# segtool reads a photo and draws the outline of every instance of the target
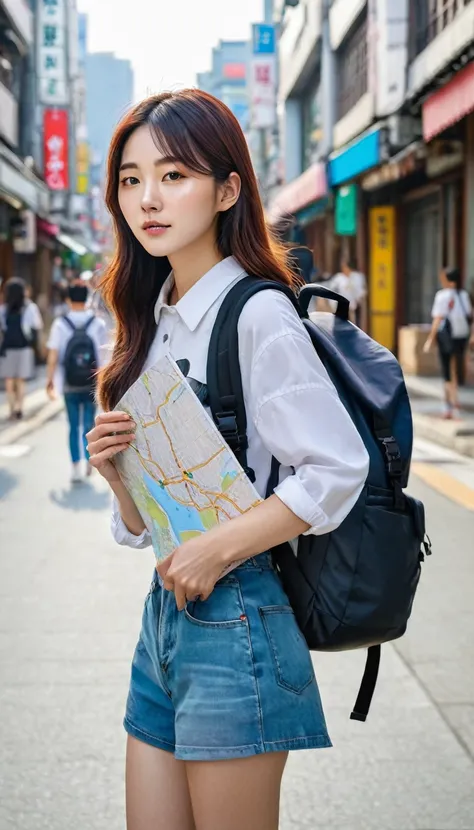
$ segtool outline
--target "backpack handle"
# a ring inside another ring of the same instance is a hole
[[[313,284],[302,287],[299,296],[299,302],[303,312],[307,314],[310,301],[312,297],[319,297],[323,299],[331,300],[337,302],[337,309],[335,313],[336,317],[347,321],[349,318],[349,309],[350,307],[349,300],[341,295],[318,284]]]

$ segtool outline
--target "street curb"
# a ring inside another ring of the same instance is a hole
[[[64,404],[62,400],[47,402],[36,415],[19,423],[0,432],[0,446],[3,446],[15,443],[27,435],[31,433],[59,414],[64,409]]]
[[[427,440],[444,447],[453,450],[462,455],[474,458],[474,435],[471,428],[465,427],[463,432],[463,424],[461,423],[439,421],[430,416],[417,413],[413,413],[413,420],[415,436]]]

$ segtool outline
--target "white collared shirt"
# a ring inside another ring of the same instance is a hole
[[[238,323],[239,356],[247,418],[248,450],[247,459],[256,476],[255,486],[261,497],[265,496],[273,455],[281,463],[280,483],[274,492],[288,508],[310,526],[308,533],[319,535],[332,531],[345,519],[357,500],[367,477],[369,460],[364,444],[345,409],[290,300],[278,290],[255,294],[245,305]],[[170,354],[174,361],[189,361],[188,378],[206,384],[208,345],[219,308],[228,291],[247,274],[233,257],[228,257],[206,274],[172,307],[166,303],[173,285],[172,273],[166,280],[155,307],[156,334],[144,366],[144,371],[165,354]],[[111,530],[117,543],[137,548],[149,546],[151,541],[147,531],[137,538],[126,529],[115,500]]]

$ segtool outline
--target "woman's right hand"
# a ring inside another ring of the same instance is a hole
[[[89,462],[110,484],[120,480],[117,470],[112,460],[114,456],[126,449],[135,438],[136,425],[127,413],[114,411],[99,414],[95,420],[95,426],[86,436],[88,444]]]

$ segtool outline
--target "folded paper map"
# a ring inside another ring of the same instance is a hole
[[[129,413],[137,426],[135,441],[115,458],[115,462],[121,478],[132,497],[151,535],[155,555],[158,560],[164,559],[181,544],[232,518],[239,516],[258,504],[261,499],[179,368],[169,356],[165,356],[143,374],[126,393],[115,409]]]

